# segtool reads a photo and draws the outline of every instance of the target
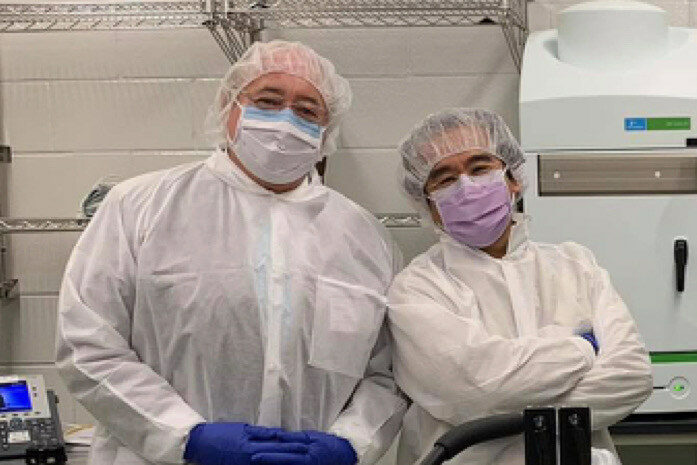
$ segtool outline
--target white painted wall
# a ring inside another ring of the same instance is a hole
[[[12,146],[15,158],[9,168],[8,216],[71,216],[77,214],[80,201],[97,179],[109,173],[125,177],[206,157],[208,145],[202,132],[204,114],[228,65],[206,30],[179,30],[147,32],[91,32],[24,34],[0,34],[0,95],[4,142]],[[271,31],[268,36],[304,41],[335,62],[340,72],[350,79],[355,96],[354,105],[343,126],[340,151],[331,159],[327,178],[329,184],[375,212],[410,212],[409,202],[396,189],[397,143],[424,115],[447,106],[477,106],[499,111],[517,132],[518,77],[499,28],[495,27],[472,28],[284,31]],[[87,413],[72,401],[53,370],[56,302],[62,271],[78,234],[60,233],[12,236],[11,254],[14,276],[20,279],[22,296],[19,305],[0,308],[0,372],[44,373],[48,384],[62,394],[61,412],[64,421],[89,421]],[[663,1],[653,2],[669,11],[672,25],[697,26],[697,1]],[[408,258],[425,249],[433,239],[428,230],[394,230],[394,234]],[[529,5],[530,25],[534,31],[554,26],[554,15],[570,3],[535,3]]]

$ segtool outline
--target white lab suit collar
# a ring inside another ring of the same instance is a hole
[[[319,174],[314,168],[300,185],[295,189],[288,192],[277,194],[270,191],[257,184],[248,176],[229,158],[228,153],[224,150],[218,147],[213,155],[206,160],[207,167],[220,179],[237,189],[259,195],[270,196],[274,196],[280,200],[293,201],[305,201],[316,197],[328,191],[321,183]]]
[[[530,220],[530,216],[520,213],[514,213],[512,219],[514,223],[511,229],[506,255],[501,260],[514,260],[518,258],[527,250],[529,241],[529,231],[528,224]],[[460,250],[473,257],[477,257],[484,260],[499,260],[491,256],[482,250],[465,245],[460,243],[439,228],[437,228],[440,238],[440,242],[448,249],[455,253]]]
[[[522,213],[513,213],[513,219],[514,223],[512,227],[507,248],[506,256],[514,256],[526,249],[529,241],[529,227],[530,217]]]

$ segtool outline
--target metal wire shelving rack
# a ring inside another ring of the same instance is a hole
[[[233,8],[229,11],[228,16],[236,30],[253,35],[263,28],[281,29],[296,28],[359,28],[412,27],[461,27],[483,25],[497,25],[501,27],[505,36],[514,62],[519,68],[527,32],[527,0],[279,0],[274,2],[258,2],[245,8]]]
[[[0,234],[26,233],[49,232],[82,232],[89,222],[89,218],[0,218]]]
[[[200,1],[138,2],[86,3],[82,2],[8,3],[0,4],[0,32],[32,32],[131,29],[201,27],[203,22],[207,19]]]
[[[237,0],[187,0],[113,1],[105,2],[75,1],[33,2],[29,0],[19,0],[13,3],[0,3],[0,33],[31,33],[60,31],[141,30],[191,28],[207,28],[230,63],[235,62],[253,42],[259,40],[263,30],[299,28],[308,29],[418,27],[462,27],[484,25],[501,27],[514,63],[519,70],[527,33],[527,0]],[[17,280],[7,279],[6,266],[7,234],[82,231],[89,222],[83,218],[3,218],[0,205],[0,301],[16,295]],[[376,214],[385,226],[394,228],[419,226],[421,222],[418,214]],[[0,163],[10,163],[11,155],[9,147],[0,146]],[[5,184],[6,179],[0,179],[0,186]],[[1,178],[7,170],[0,169]]]
[[[497,25],[501,27],[515,63],[519,67],[527,31],[527,0],[252,0],[245,2],[233,0],[132,1],[93,3],[88,2],[0,3],[0,32],[26,32],[194,28],[207,27],[230,61],[234,62],[253,41],[257,40],[264,29],[314,28],[455,27],[482,25]]]

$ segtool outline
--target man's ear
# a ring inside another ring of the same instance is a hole
[[[511,170],[506,169],[505,174],[510,186],[511,193],[518,194],[522,191],[522,186],[520,182],[516,179],[515,178],[510,171]]]

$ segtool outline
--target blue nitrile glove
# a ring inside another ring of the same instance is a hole
[[[309,450],[305,453],[285,453],[263,452],[255,454],[252,459],[252,465],[355,465],[358,459],[355,451],[349,442],[345,439],[331,434],[315,431],[304,431],[300,432],[280,432],[276,434],[278,438],[292,444],[305,443]]]
[[[593,332],[589,331],[590,332],[586,332],[579,334],[579,336],[588,341],[592,346],[594,350],[596,355],[598,354],[599,350],[599,348],[597,340]]]
[[[196,426],[191,430],[184,454],[184,461],[198,465],[250,465],[252,457],[258,453],[282,453],[307,454],[309,449],[307,444],[278,439],[276,435],[284,431],[278,428],[269,428],[241,423],[203,423]]]

